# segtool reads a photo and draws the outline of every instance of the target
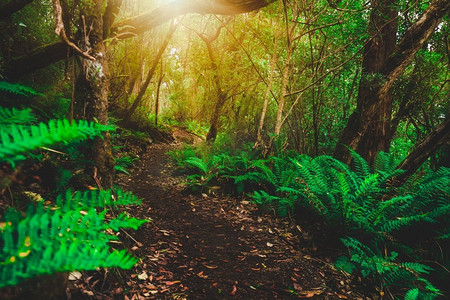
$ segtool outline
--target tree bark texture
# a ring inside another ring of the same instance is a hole
[[[351,116],[335,149],[334,156],[344,162],[350,163],[351,156],[345,145],[355,150],[372,164],[378,152],[388,150],[393,135],[391,127],[392,103],[392,86],[396,79],[402,74],[417,52],[421,49],[448,11],[450,3],[446,0],[433,0],[422,15],[405,33],[397,45],[391,46],[395,40],[396,23],[395,21],[396,11],[392,9],[394,4],[393,0],[374,0],[369,27],[371,38],[366,45],[364,54],[362,76],[359,89],[357,108]]]
[[[214,141],[217,136],[220,120],[220,114],[225,103],[228,98],[227,93],[223,88],[218,72],[219,69],[214,54],[212,47],[212,43],[219,37],[221,31],[226,25],[229,21],[225,23],[221,23],[217,29],[214,35],[207,37],[203,34],[197,33],[206,45],[211,66],[211,70],[213,71],[213,80],[215,87],[216,96],[216,100],[214,108],[213,113],[210,120],[210,128],[208,132],[206,137],[206,141]]]
[[[450,116],[446,116],[448,117],[420,143],[414,147],[414,149],[396,168],[406,170],[406,172],[395,179],[395,184],[400,185],[406,181],[415,171],[419,169],[422,164],[432,155],[433,155],[438,148],[446,143],[450,145]]]
[[[265,119],[268,107],[269,99],[272,90],[273,80],[274,82],[275,65],[277,57],[278,39],[278,31],[276,31],[274,39],[274,47],[273,52],[270,63],[269,70],[269,77],[264,98],[263,106],[259,123],[257,131],[256,141],[253,147],[256,148],[260,146],[264,147],[264,141],[262,135]]]
[[[78,119],[85,119],[107,125],[108,119],[109,71],[106,50],[103,40],[103,31],[102,0],[96,0],[89,9],[89,14],[85,14],[86,24],[92,24],[94,25],[81,35],[77,43],[84,51],[89,51],[96,61],[89,60],[83,57],[79,56],[80,72],[76,82],[75,101],[75,109]],[[110,133],[105,133],[102,138],[95,138],[91,145],[91,149],[86,153],[92,162],[92,166],[89,171],[99,185],[104,188],[108,188],[112,187],[113,173],[113,158],[111,150]]]

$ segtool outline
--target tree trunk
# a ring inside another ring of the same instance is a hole
[[[78,118],[83,118],[90,121],[95,121],[101,124],[108,124],[108,103],[109,81],[109,73],[107,57],[105,45],[103,41],[103,35],[102,0],[95,0],[91,7],[88,8],[89,14],[85,16],[86,20],[86,24],[93,24],[86,33],[81,34],[77,43],[85,51],[89,51],[96,61],[90,60],[80,56],[79,61],[81,68],[76,84],[75,97],[75,109]],[[90,146],[91,148],[87,153],[88,158],[92,161],[92,165],[88,171],[100,187],[107,188],[112,187],[113,177],[113,158],[111,150],[110,133],[104,133],[102,138],[95,138]]]
[[[390,124],[392,109],[392,96],[390,90],[386,95],[384,99],[380,99],[378,92],[382,83],[382,78],[389,74],[383,73],[383,68],[388,58],[394,50],[396,42],[397,23],[396,18],[397,11],[394,9],[395,0],[372,0],[372,8],[368,28],[371,38],[365,45],[362,66],[362,77],[359,86],[357,101],[357,107],[355,111],[351,116],[336,150],[335,156],[349,164],[350,157],[347,150],[343,145],[348,145],[355,149],[363,157],[372,165],[376,154],[380,151],[388,151],[390,143],[389,136]],[[366,134],[362,135],[359,142],[355,144],[354,139],[360,130],[362,124],[367,123],[367,129]],[[373,114],[367,115],[365,110],[372,105],[377,105],[377,109]]]
[[[213,72],[213,81],[215,86],[216,96],[216,101],[213,113],[211,117],[210,124],[210,128],[207,134],[206,139],[207,142],[213,141],[216,139],[219,126],[220,116],[221,110],[225,103],[228,98],[227,94],[223,88],[221,82],[218,72],[218,67],[213,51],[212,47],[212,43],[218,38],[222,29],[228,24],[229,20],[226,22],[220,24],[215,33],[215,34],[210,37],[206,37],[205,35],[196,32],[199,37],[203,40],[207,48],[208,54],[210,60],[211,68]]]
[[[158,123],[159,107],[160,91],[161,85],[164,77],[163,68],[163,64],[161,60],[160,69],[160,76],[158,81],[156,94],[155,107],[155,124],[157,127]]]
[[[132,115],[142,101],[143,98],[157,67],[159,62],[161,59],[164,52],[167,47],[169,42],[178,26],[173,21],[170,27],[169,31],[155,58],[154,59],[152,64],[148,72],[147,77],[145,81],[142,85],[138,94],[130,109],[125,113],[124,119],[123,119],[125,123],[129,121]]]
[[[432,155],[433,155],[438,148],[446,143],[449,143],[450,137],[450,116],[446,116],[448,117],[434,130],[420,143],[414,147],[414,149],[396,168],[406,170],[406,172],[395,179],[395,185],[399,186],[403,184],[410,176],[414,174],[427,159]]]
[[[352,158],[345,145],[355,150],[371,163],[373,162],[377,153],[381,150],[389,150],[390,140],[393,135],[390,125],[392,105],[392,86],[396,79],[402,74],[417,52],[421,49],[448,11],[450,3],[446,0],[433,0],[422,15],[405,33],[395,48],[391,51],[391,44],[394,37],[393,33],[395,13],[389,4],[396,4],[389,1],[380,2],[379,10],[385,10],[389,18],[383,19],[383,14],[379,15],[375,6],[372,12],[369,28],[379,28],[380,32],[372,33],[372,36],[365,49],[365,55],[363,65],[363,73],[359,88],[357,109],[350,117],[342,135],[335,149],[334,156],[344,162],[349,163]],[[372,62],[368,61],[368,57],[372,57]]]
[[[262,132],[267,111],[270,96],[272,88],[275,70],[275,65],[277,57],[278,39],[278,31],[276,31],[274,39],[274,48],[269,67],[270,68],[269,72],[270,72],[265,95],[264,97],[264,101],[260,119],[256,137],[256,141],[253,147],[256,148],[260,146],[264,147],[264,141],[262,137]]]

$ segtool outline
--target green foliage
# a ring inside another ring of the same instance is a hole
[[[26,279],[40,275],[75,270],[93,270],[100,267],[110,267],[131,268],[138,260],[132,257],[124,250],[111,250],[108,242],[118,239],[116,232],[123,228],[131,228],[136,229],[146,221],[132,218],[123,213],[114,218],[110,217],[108,210],[121,205],[139,204],[139,199],[135,196],[117,189],[115,193],[111,191],[98,191],[72,192],[70,189],[56,197],[55,205],[45,206],[41,196],[34,193],[23,193],[24,197],[34,197],[39,203],[29,205],[26,213],[13,208],[7,209],[5,215],[0,218],[0,287],[15,285]],[[31,124],[35,119],[30,110],[21,110],[0,108],[0,163],[15,163],[30,157],[35,149],[48,147],[58,143],[69,144],[97,136],[112,127],[84,121],[70,123],[66,120],[51,120],[47,123]],[[59,168],[61,182],[55,187],[59,190],[72,175],[70,171]]]
[[[61,142],[66,144],[72,142],[94,137],[107,130],[111,130],[111,127],[82,120],[70,123],[66,120],[50,120],[48,124],[42,123],[35,125],[23,126],[12,124],[8,130],[0,132],[1,136],[0,145],[0,161],[6,161],[13,164],[17,161],[25,158],[23,154],[40,147],[45,147]]]
[[[73,193],[69,190],[64,198],[59,196],[55,207],[44,207],[41,203],[36,207],[30,207],[25,217],[15,210],[8,211],[4,217],[1,230],[0,273],[0,287],[17,284],[25,279],[44,274],[75,270],[91,270],[101,267],[113,267],[130,268],[138,261],[129,255],[126,250],[116,251],[110,251],[109,241],[119,239],[111,231],[117,231],[121,228],[131,228],[136,229],[146,221],[128,217],[124,213],[107,222],[106,213],[106,206],[126,205],[136,203],[136,197],[128,193],[118,192],[116,200],[110,191],[94,191]],[[94,208],[100,208],[99,212]]]
[[[181,165],[193,172],[190,176],[191,184],[202,185],[230,185],[230,179],[238,192],[253,186],[254,192],[251,196],[254,202],[266,210],[273,210],[283,217],[296,208],[306,208],[322,218],[329,226],[351,235],[363,237],[371,246],[364,245],[354,238],[348,237],[342,240],[344,244],[351,249],[350,260],[342,256],[335,264],[350,274],[358,269],[364,276],[370,276],[381,281],[386,289],[395,286],[407,291],[408,298],[414,296],[417,287],[420,299],[440,292],[422,277],[432,270],[428,266],[410,262],[402,262],[395,250],[388,256],[384,254],[384,248],[394,248],[400,251],[410,251],[402,254],[411,255],[411,250],[399,240],[399,232],[413,226],[439,223],[446,226],[450,210],[450,168],[441,168],[435,172],[431,171],[420,177],[415,177],[402,186],[394,188],[391,182],[404,171],[396,169],[392,157],[386,153],[379,153],[373,170],[361,156],[352,151],[354,160],[351,168],[330,156],[323,155],[313,158],[306,155],[294,155],[270,158],[266,160],[256,159],[247,152],[231,155],[225,153],[199,158],[193,149],[188,149],[184,160],[178,156]],[[437,233],[438,237],[445,238],[449,235]]]
[[[384,254],[379,251],[374,251],[354,238],[347,237],[342,239],[343,244],[350,249],[350,261],[345,257],[340,257],[336,264],[337,267],[351,274],[353,270],[358,269],[364,277],[370,276],[378,278],[382,283],[384,287],[395,286],[408,290],[405,295],[405,299],[433,299],[442,293],[422,276],[430,273],[433,269],[428,266],[414,262],[397,262],[398,253],[392,251],[390,255]],[[420,285],[420,289],[416,286]]]
[[[10,126],[13,124],[21,124],[32,123],[36,121],[36,117],[32,114],[31,109],[27,109],[19,110],[15,108],[9,109],[1,107],[0,108],[0,130],[3,131],[9,131]]]
[[[0,81],[0,91],[6,92],[12,94],[20,95],[25,96],[33,96],[42,95],[36,91],[32,88],[19,84],[15,84],[3,81]]]
[[[131,156],[130,156],[126,156],[119,158],[115,158],[114,163],[114,168],[115,170],[126,174],[129,175],[128,169],[132,167],[137,159],[139,158]]]

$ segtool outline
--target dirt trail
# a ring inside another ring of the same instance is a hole
[[[173,176],[174,167],[168,161],[167,151],[174,149],[175,145],[163,144],[154,144],[149,146],[130,176],[121,178],[119,182],[124,189],[132,191],[143,200],[142,206],[127,208],[132,216],[153,220],[143,225],[137,232],[127,232],[132,236],[129,240],[135,256],[141,258],[135,269],[122,274],[122,283],[109,288],[116,299],[119,294],[128,299],[276,299],[304,298],[325,299],[365,299],[355,292],[348,279],[334,270],[325,259],[314,258],[308,249],[306,233],[302,239],[297,228],[286,221],[278,221],[272,217],[259,214],[255,206],[249,202],[223,197],[214,197],[203,195],[192,195],[183,191],[182,178]]]

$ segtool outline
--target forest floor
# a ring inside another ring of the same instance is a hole
[[[376,299],[373,288],[364,287],[356,278],[352,279],[334,268],[332,262],[342,249],[334,251],[334,256],[328,254],[331,250],[321,251],[326,246],[316,241],[312,234],[289,219],[278,219],[269,214],[262,214],[255,205],[245,199],[201,194],[193,194],[186,191],[182,176],[175,175],[175,168],[170,162],[167,152],[180,146],[180,142],[169,144],[149,144],[141,156],[139,162],[130,173],[119,177],[118,184],[125,190],[131,191],[143,200],[142,205],[127,207],[128,213],[134,217],[150,220],[137,230],[120,231],[124,244],[139,261],[132,270],[113,270],[83,274],[82,278],[73,282],[80,294],[73,293],[72,298],[111,299],[287,299],[303,298],[324,299]]]

